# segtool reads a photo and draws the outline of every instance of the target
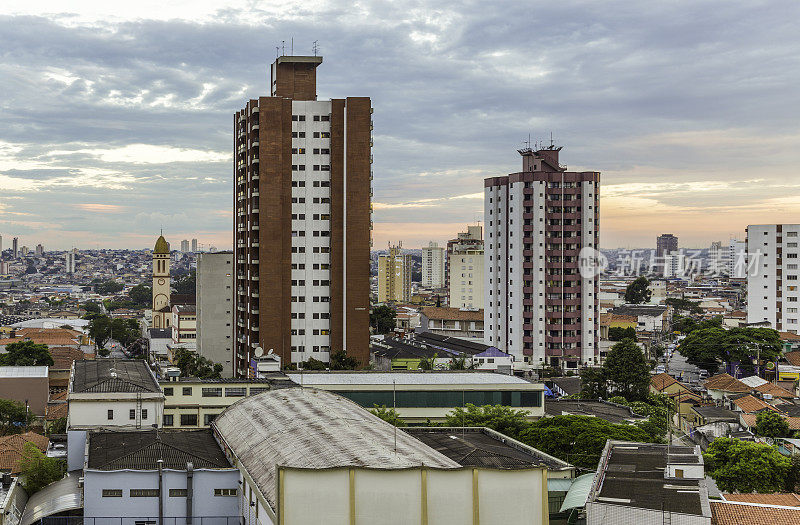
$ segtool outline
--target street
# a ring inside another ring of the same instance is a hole
[[[694,365],[688,363],[685,357],[684,357],[676,350],[674,350],[667,367],[667,372],[681,382],[691,383],[700,381],[699,368]]]

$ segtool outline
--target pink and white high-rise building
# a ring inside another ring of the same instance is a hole
[[[485,179],[485,256],[484,322],[486,343],[513,355],[517,368],[536,367],[548,365],[571,369],[598,362],[598,276],[593,272],[581,272],[581,257],[589,257],[598,247],[599,172],[571,172],[559,164],[560,146],[535,150],[528,148],[519,150],[523,161],[522,172]]]

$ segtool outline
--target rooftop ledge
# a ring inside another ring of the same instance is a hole
[[[281,56],[276,59],[276,64],[289,63],[309,63],[317,65],[321,64],[324,58],[320,56]]]

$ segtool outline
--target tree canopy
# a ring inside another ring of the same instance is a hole
[[[631,339],[636,341],[637,337],[635,328],[631,327],[610,327],[608,331],[608,339],[611,341],[621,341],[624,339]]]
[[[403,427],[407,426],[405,422],[400,418],[398,412],[393,408],[388,408],[384,405],[380,406],[378,405],[374,405],[373,409],[369,409],[369,412],[388,422],[397,427]]]
[[[4,399],[0,399],[0,435],[13,434],[20,433],[26,425],[33,421],[34,416],[31,412],[27,410],[25,404],[14,400]]]
[[[0,366],[52,366],[54,363],[53,359],[46,344],[36,344],[32,341],[28,340],[13,343],[6,345],[6,354],[0,354]]]
[[[354,370],[358,368],[360,364],[358,360],[354,357],[346,354],[343,350],[330,353],[330,363],[329,363],[331,370]]]
[[[792,465],[791,461],[770,445],[746,442],[737,439],[720,437],[714,440],[703,455],[706,473],[712,477],[720,489],[726,492],[758,493],[770,493],[780,491],[786,486]]]
[[[687,299],[681,298],[665,298],[665,304],[672,307],[679,312],[684,311],[693,314],[698,314],[702,313],[702,309],[699,301],[692,301]]]
[[[624,297],[626,303],[631,304],[640,304],[649,302],[651,298],[652,293],[649,289],[649,282],[647,278],[643,276],[637,278],[627,286]]]
[[[195,295],[196,293],[196,273],[194,270],[173,281],[172,286],[176,293],[180,294]]]
[[[612,395],[621,396],[631,401],[647,400],[650,378],[650,368],[641,349],[630,339],[625,339],[611,347],[601,368],[585,368],[582,373],[582,397],[591,399],[606,398]]]
[[[765,410],[757,415],[755,433],[760,436],[773,438],[788,437],[792,437],[792,432],[786,419],[776,412],[769,410]]]
[[[760,357],[763,362],[772,361],[780,355],[782,350],[782,345],[778,332],[768,328],[757,328],[749,327],[725,329],[716,326],[704,328],[699,327],[690,333],[678,348],[679,352],[687,358],[688,362],[706,370],[712,374],[716,372],[721,362],[738,362],[745,371],[751,374],[754,370],[754,362],[760,348]]]
[[[112,280],[102,282],[98,282],[93,285],[95,292],[102,295],[106,295],[119,292],[123,290],[123,284],[117,282]]]
[[[32,443],[28,441],[23,448],[23,455],[20,463],[21,471],[21,475],[24,480],[24,487],[29,495],[37,492],[54,481],[60,480],[63,476],[65,471],[65,464],[63,460],[48,457]]]
[[[223,368],[223,364],[215,363],[204,357],[203,357],[192,351],[184,348],[179,348],[175,350],[173,362],[181,369],[181,377],[194,377],[202,379],[220,379]]]
[[[128,296],[133,303],[140,307],[150,307],[152,303],[152,287],[145,284],[138,284],[130,289],[128,292]]]
[[[601,454],[608,439],[641,442],[651,442],[649,433],[635,425],[625,424],[613,424],[601,418],[586,416],[554,416],[540,419],[532,423],[519,435],[519,440],[546,453],[568,462],[578,467],[596,469]]]
[[[467,403],[464,408],[458,407],[451,412],[447,414],[444,425],[448,427],[487,427],[516,439],[530,424],[526,419],[527,411],[497,405],[490,405],[478,406]]]
[[[89,313],[101,313],[102,311],[101,307],[97,302],[91,301],[87,301],[89,302],[84,303],[83,307],[86,312]]]
[[[390,333],[396,326],[395,318],[396,312],[394,309],[387,305],[382,305],[373,307],[370,313],[370,326],[374,328],[374,333],[379,334],[383,334]]]

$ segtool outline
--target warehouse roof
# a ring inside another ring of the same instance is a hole
[[[126,360],[120,359],[104,359],[100,360],[89,360],[75,361],[71,392],[76,393],[100,393],[117,392],[128,393],[145,392],[160,393],[161,389],[158,384],[145,361],[137,359]]]
[[[458,468],[459,464],[372,414],[351,401],[333,393],[311,388],[291,388],[266,392],[237,401],[216,418],[212,424],[216,433],[236,457],[241,468],[246,470],[266,499],[275,508],[276,466],[299,468],[318,469],[348,466],[393,469],[425,465],[437,468]]]
[[[403,430],[463,466],[470,467],[517,469],[544,466],[551,470],[573,469],[572,465],[529,446],[512,439],[498,432],[482,427],[457,428],[453,427],[408,427]]]
[[[163,467],[170,469],[185,469],[188,462],[192,463],[195,469],[207,469],[230,468],[230,464],[209,429],[195,431],[181,430],[164,431],[98,432],[91,432],[89,436],[88,457],[88,468],[103,470],[119,470],[123,469],[146,470],[157,469],[157,459],[164,459]]]
[[[492,384],[518,384],[522,385],[531,383],[521,378],[503,374],[488,372],[455,371],[449,372],[412,371],[404,372],[369,372],[305,372],[303,380],[305,384],[314,385],[391,385],[393,381],[398,385],[417,385],[440,384],[470,385],[475,384],[487,385]],[[293,372],[286,374],[294,381],[300,384],[300,373]]]
[[[0,366],[0,378],[10,378],[33,377],[48,377],[48,366]]]

